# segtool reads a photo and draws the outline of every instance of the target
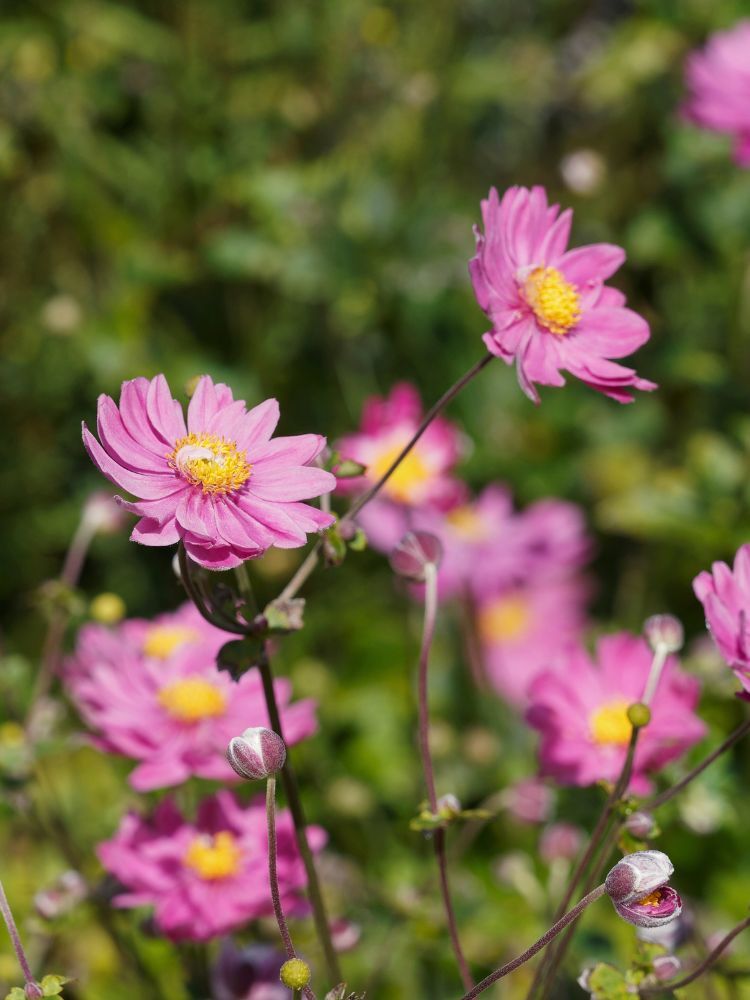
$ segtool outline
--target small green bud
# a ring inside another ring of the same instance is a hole
[[[651,720],[651,712],[648,706],[640,702],[630,704],[627,710],[627,717],[631,724],[635,728],[642,728],[649,724]]]
[[[282,966],[280,972],[280,979],[283,985],[292,990],[299,990],[308,985],[311,976],[310,969],[306,962],[299,958],[293,958],[286,961]]]

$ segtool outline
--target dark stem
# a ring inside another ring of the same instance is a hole
[[[26,983],[35,982],[25,953],[15,921],[6,895],[1,880],[0,883],[0,911],[6,924],[13,948],[22,971]]]
[[[197,584],[192,575],[191,561],[185,549],[184,545],[181,540],[178,544],[178,558],[181,579],[189,597],[203,618],[211,624],[220,629],[234,634],[247,635],[247,628],[224,618],[219,618],[209,609]]]
[[[338,958],[332,941],[326,909],[312,853],[307,839],[305,818],[296,778],[288,753],[281,775],[282,782],[290,811],[292,815],[298,849],[306,871],[308,896],[312,907],[316,931],[324,953],[329,978],[334,984],[342,981]],[[271,728],[284,740],[280,715],[276,699],[270,663],[264,648],[258,663]]]
[[[347,512],[345,518],[352,518],[368,503],[374,498],[421,437],[435,418],[460,392],[478,373],[492,361],[494,356],[488,352],[449,388],[428,411],[414,434],[381,477],[366,492],[356,499]]]
[[[429,719],[428,686],[429,655],[434,635],[437,612],[437,566],[429,562],[425,568],[425,596],[423,633],[419,657],[418,680],[418,727],[420,752],[430,808],[432,814],[437,814],[438,806],[433,765],[429,742]],[[439,870],[441,895],[452,945],[465,989],[470,989],[474,982],[461,946],[456,918],[452,903],[448,877],[444,830],[438,829],[434,833],[433,843]]]
[[[603,842],[613,815],[631,779],[634,759],[640,728],[633,727],[627,751],[621,772],[603,808],[585,851],[571,877],[563,898],[555,914],[555,920],[567,909],[580,882]],[[538,968],[526,1000],[532,1000],[539,989],[552,982],[559,966],[563,959],[573,932],[573,927],[557,948],[548,952]]]
[[[269,871],[269,879],[274,912],[279,930],[288,959],[297,958],[297,954],[292,941],[282,906],[277,871],[277,846],[275,812],[275,798],[276,780],[273,775],[267,779],[266,798],[268,845]],[[315,1000],[315,995],[307,985],[302,991],[307,1000]]]
[[[714,965],[732,941],[744,930],[750,926],[750,916],[738,924],[729,932],[700,964],[688,975],[678,980],[658,986],[644,987],[638,993],[642,996],[653,996],[670,992],[688,985],[700,977]]]
[[[750,719],[743,722],[721,745],[674,785],[668,789],[643,803],[643,808],[647,810],[654,809],[662,805],[671,799],[703,772],[719,757],[750,732]]]
[[[475,987],[463,996],[462,1000],[472,1000],[483,992],[491,985],[522,965],[550,943],[566,926],[577,919],[589,905],[601,897],[605,892],[605,885],[601,884],[586,896],[568,913],[559,920],[537,941],[528,949],[515,959],[496,970],[484,979]]]

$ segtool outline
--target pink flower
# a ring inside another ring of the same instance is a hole
[[[526,720],[541,733],[540,761],[542,774],[553,777],[562,783],[583,786],[602,780],[614,782],[621,771],[632,730],[627,714],[627,706],[640,700],[650,671],[653,655],[644,639],[623,632],[600,639],[597,648],[597,664],[593,662],[582,648],[570,650],[558,659],[553,668],[538,675],[529,689],[530,703]],[[651,705],[652,720],[641,732],[636,751],[631,790],[640,795],[651,788],[647,775],[679,757],[704,736],[706,728],[695,712],[699,696],[699,681],[682,673],[675,657],[668,657]]]
[[[487,487],[475,500],[461,503],[445,511],[426,509],[415,512],[412,521],[416,528],[434,533],[443,544],[443,560],[440,567],[439,582],[441,598],[446,599],[468,591],[480,598],[490,589],[534,579],[547,580],[558,579],[579,568],[588,557],[592,548],[580,507],[554,499],[537,501],[521,512],[515,512],[509,490],[496,483]]]
[[[189,403],[186,426],[181,405],[173,399],[163,374],[151,380],[140,378],[123,383],[119,409],[110,397],[102,395],[98,399],[97,426],[100,442],[83,426],[83,441],[93,462],[107,478],[139,499],[134,503],[118,498],[120,505],[141,518],[131,533],[132,540],[151,546],[170,545],[182,540],[191,559],[210,569],[227,569],[262,553],[272,545],[292,549],[305,544],[307,532],[316,532],[332,524],[332,516],[301,502],[331,491],[335,486],[335,476],[311,464],[325,446],[325,438],[312,434],[271,439],[280,415],[277,401],[268,399],[248,412],[243,401],[234,401],[230,388],[202,376]]]
[[[461,454],[461,440],[457,429],[442,417],[437,416],[373,501],[368,504],[358,516],[374,548],[389,552],[409,529],[409,521],[412,511],[425,505],[448,508],[462,495],[463,487],[451,474]],[[360,431],[342,438],[338,445],[342,458],[356,461],[367,468],[363,476],[339,480],[338,489],[343,492],[361,492],[376,482],[386,471],[416,431],[424,414],[418,391],[406,382],[395,386],[387,398],[372,397],[365,403]]]
[[[520,387],[535,402],[540,401],[534,384],[564,386],[563,369],[598,391],[623,403],[633,400],[629,389],[653,390],[656,384],[639,378],[634,371],[608,360],[629,355],[649,339],[649,326],[641,316],[626,308],[624,294],[603,284],[625,261],[625,252],[615,245],[595,244],[566,251],[572,218],[570,208],[559,215],[558,205],[549,206],[544,188],[512,187],[500,199],[494,187],[482,205],[484,233],[475,228],[477,254],[468,264],[478,303],[490,319],[493,327],[483,338],[488,350],[509,364],[515,360]]]
[[[733,569],[723,562],[714,562],[711,572],[703,571],[693,580],[693,589],[704,608],[707,626],[720,652],[734,671],[745,690],[750,692],[750,623],[747,618],[750,613],[750,544],[740,547],[735,557]]]
[[[96,732],[95,743],[101,750],[120,754],[140,762],[130,776],[130,784],[140,791],[176,785],[194,776],[226,782],[239,780],[224,755],[231,739],[249,726],[268,726],[260,676],[252,670],[236,682],[215,666],[216,647],[209,642],[185,642],[165,657],[143,654],[143,647],[116,649],[116,631],[89,625],[66,669],[66,683],[85,722]],[[306,699],[290,705],[290,683],[281,679],[275,682],[286,740],[291,744],[311,735],[317,728],[314,703]],[[163,642],[165,650],[169,640],[166,630],[157,634],[158,624],[144,642]]]
[[[563,650],[579,641],[586,620],[585,607],[589,590],[584,582],[576,579],[564,579],[547,583],[532,582],[525,585],[509,586],[487,593],[480,599],[477,609],[477,628],[483,650],[485,667],[490,684],[508,701],[518,706],[526,704],[529,687],[539,673],[549,667]]]
[[[114,898],[114,905],[123,908],[154,906],[156,923],[161,932],[173,941],[212,939],[252,920],[273,914],[269,885],[265,806],[259,798],[243,809],[230,792],[222,791],[200,803],[195,824],[186,822],[171,799],[162,800],[150,821],[134,813],[125,815],[114,838],[99,845],[97,853],[104,867],[115,876],[126,890]],[[278,873],[282,903],[286,912],[305,912],[301,894],[305,884],[304,868],[298,855],[290,815],[286,809],[277,815]],[[308,827],[308,836],[313,850],[320,850],[326,838],[322,830]]]
[[[686,63],[686,82],[690,92],[683,109],[689,119],[707,129],[727,133],[734,138],[734,160],[743,167],[750,167],[750,61],[747,56],[750,49],[750,20],[742,20],[729,30],[718,32],[711,36],[704,50],[692,52]]]

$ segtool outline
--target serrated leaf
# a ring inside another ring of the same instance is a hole
[[[18,987],[13,987],[10,992],[6,995],[5,1000],[25,1000],[24,990]]]
[[[40,984],[42,988],[44,997],[59,996],[62,992],[62,987],[67,983],[71,981],[69,977],[52,974],[47,974],[42,980]]]
[[[237,680],[257,664],[262,653],[262,639],[252,637],[229,641],[221,647],[217,655],[217,665],[220,670],[227,671],[233,679]]]

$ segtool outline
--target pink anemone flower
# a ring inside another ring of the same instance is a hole
[[[463,443],[457,428],[440,415],[430,425],[375,498],[357,516],[374,548],[388,553],[410,528],[410,520],[414,511],[425,506],[447,509],[463,496],[463,485],[451,474],[463,451]],[[366,471],[360,476],[338,481],[339,492],[362,492],[377,481],[387,470],[418,428],[423,416],[422,404],[417,390],[410,384],[398,383],[387,398],[373,397],[364,404],[361,429],[341,439],[337,446],[343,458],[352,460],[364,466]]]
[[[540,672],[548,668],[558,657],[561,651],[579,642],[586,623],[586,605],[590,591],[585,581],[573,578],[545,582],[531,581],[525,584],[507,586],[487,592],[478,600],[476,617],[478,634],[482,647],[484,666],[489,684],[507,701],[519,707],[527,704],[529,687]]]
[[[89,659],[92,647],[89,642],[70,660],[66,673],[67,686],[84,720],[95,733],[93,742],[100,749],[140,761],[128,780],[140,792],[177,785],[194,776],[226,782],[239,780],[224,756],[230,740],[250,726],[269,726],[260,677],[256,671],[247,672],[237,683],[215,665],[215,651],[208,645],[185,645],[166,659],[137,655]],[[278,679],[274,682],[286,741],[291,745],[315,733],[317,726],[315,702],[303,700],[290,704],[291,686],[288,680]]]
[[[704,49],[691,53],[686,64],[686,82],[690,92],[682,111],[686,117],[698,125],[710,130],[727,133],[734,139],[734,157],[737,164],[750,168],[750,58],[750,19],[739,22],[729,30],[718,32],[710,37]]]
[[[641,316],[625,307],[625,295],[604,283],[625,261],[625,252],[615,245],[597,244],[566,250],[573,215],[570,209],[559,214],[559,205],[549,206],[544,188],[511,187],[500,200],[494,187],[482,205],[484,233],[475,228],[477,254],[468,264],[477,301],[493,324],[483,339],[489,351],[509,364],[515,361],[520,387],[533,402],[540,401],[534,383],[555,386],[565,385],[561,370],[567,371],[591,387],[621,402],[632,402],[631,389],[652,390],[656,385],[637,376],[635,372],[612,361],[637,351],[649,338],[649,326]]]
[[[172,941],[204,941],[220,936],[253,920],[273,914],[268,873],[268,848],[265,805],[259,798],[243,809],[230,792],[222,791],[200,803],[195,824],[185,821],[171,798],[161,801],[150,821],[134,813],[126,814],[113,838],[99,845],[97,853],[104,867],[117,878],[125,890],[114,898],[114,905],[121,908],[154,907],[155,922],[160,931]],[[301,895],[306,882],[304,867],[297,851],[292,821],[287,809],[277,814],[278,876],[282,904],[287,913],[304,913],[307,907]],[[319,851],[326,840],[323,830],[311,826],[307,831],[312,850]]]
[[[628,705],[641,700],[654,656],[644,639],[625,633],[619,633],[601,639],[597,646],[597,663],[593,662],[582,648],[569,650],[557,660],[552,668],[538,675],[529,689],[530,706],[525,718],[541,735],[540,759],[542,775],[554,778],[563,784],[585,786],[600,781],[615,782],[622,768],[633,728],[627,716]],[[669,656],[651,704],[651,722],[642,729],[635,753],[634,770],[630,788],[636,794],[647,793],[651,787],[648,775],[676,759],[704,737],[707,728],[695,713],[699,695],[699,682],[681,671],[675,657]]]
[[[701,572],[693,582],[693,589],[704,608],[707,626],[721,654],[735,673],[746,692],[750,693],[750,589],[750,544],[739,547],[732,570],[725,562],[714,562],[711,572]]]
[[[97,426],[100,441],[83,425],[83,441],[94,464],[108,479],[137,498],[136,503],[117,498],[122,507],[141,517],[131,533],[132,540],[151,546],[173,545],[181,539],[189,556],[202,566],[217,570],[234,567],[274,546],[293,549],[306,543],[307,533],[319,531],[334,522],[331,515],[302,502],[335,489],[335,476],[311,464],[325,447],[325,438],[312,434],[271,439],[279,418],[279,404],[272,398],[247,411],[244,401],[234,401],[230,388],[202,375],[189,403],[186,424],[181,405],[173,398],[163,374],[151,379],[139,378],[123,383],[119,407],[105,394],[98,399]]]

